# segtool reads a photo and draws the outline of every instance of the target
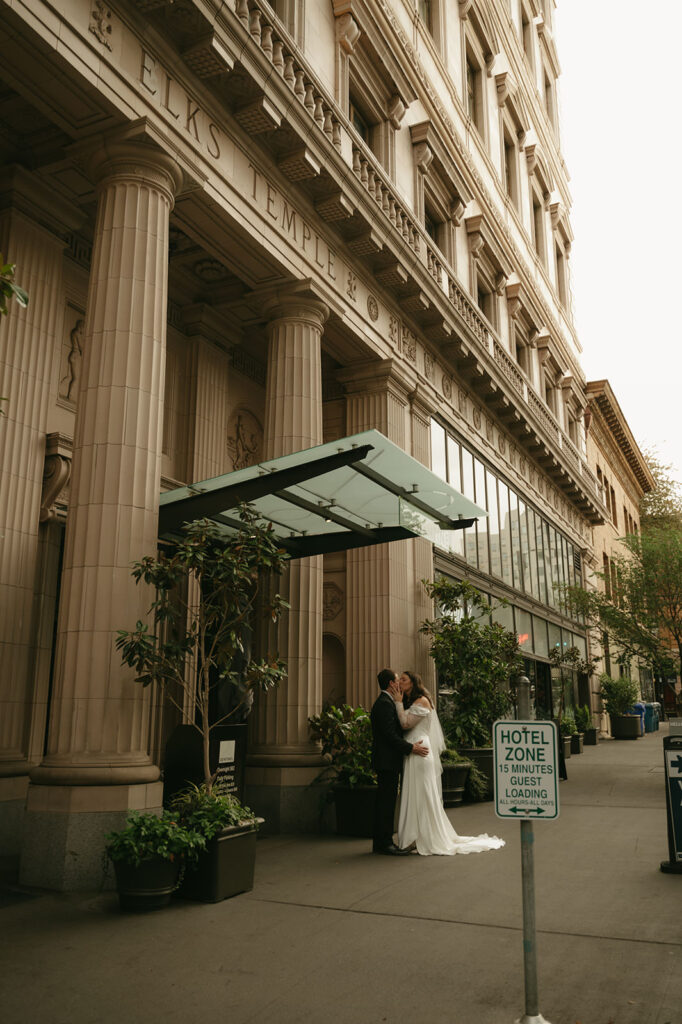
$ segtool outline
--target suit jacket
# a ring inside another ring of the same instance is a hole
[[[411,753],[412,745],[403,738],[403,734],[395,704],[391,696],[386,691],[382,691],[371,709],[372,743],[372,765],[375,771],[389,770],[400,772],[402,768],[403,758]]]

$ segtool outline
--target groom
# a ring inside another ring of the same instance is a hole
[[[381,691],[371,710],[372,742],[372,765],[377,774],[378,788],[375,807],[373,853],[396,856],[409,854],[409,850],[402,850],[393,844],[395,808],[399,780],[405,756],[412,754],[423,756],[428,755],[428,748],[421,743],[411,744],[404,739],[392,693],[399,690],[398,677],[392,669],[385,668],[376,676]]]

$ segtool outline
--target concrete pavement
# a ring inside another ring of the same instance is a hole
[[[327,836],[270,837],[259,840],[255,890],[215,906],[177,902],[167,910],[138,917],[119,914],[114,894],[42,895],[9,891],[0,902],[0,1020],[5,1024],[177,1024],[273,1022],[279,1024],[510,1024],[524,1013],[519,824],[495,819],[492,803],[460,807],[448,813],[460,834],[496,833],[508,843],[501,851],[450,858],[380,858],[369,854],[370,842]],[[560,787],[561,817],[535,826],[536,903],[540,1013],[553,1024],[682,1024],[682,876],[663,875],[658,869],[667,852],[662,742],[666,728],[633,742],[605,741],[568,761],[568,780]]]

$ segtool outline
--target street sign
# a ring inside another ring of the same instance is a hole
[[[661,870],[667,873],[682,873],[682,736],[677,735],[665,737],[663,742],[666,789],[666,799],[668,832],[669,850],[669,861],[661,863]]]
[[[552,722],[501,720],[494,723],[493,733],[495,784],[495,813],[499,818],[523,820],[548,820],[557,818],[559,813],[558,775],[557,768],[557,730]]]

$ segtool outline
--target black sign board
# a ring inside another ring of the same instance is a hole
[[[663,738],[667,815],[669,854],[669,860],[661,863],[660,867],[663,872],[670,873],[682,873],[682,736],[669,736]]]
[[[164,765],[164,804],[168,803],[172,796],[192,783],[199,785],[203,782],[203,747],[201,734],[192,725],[181,725],[174,730],[166,746]],[[234,794],[242,803],[244,798],[244,774],[246,755],[247,724],[216,726],[211,732],[209,754],[211,771],[216,774],[216,783],[220,791]]]

